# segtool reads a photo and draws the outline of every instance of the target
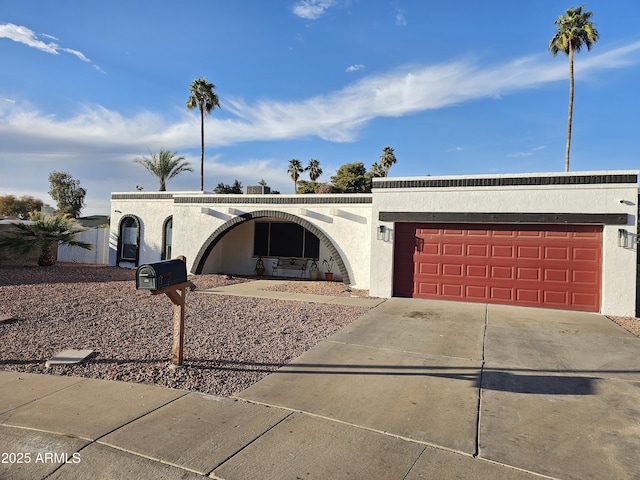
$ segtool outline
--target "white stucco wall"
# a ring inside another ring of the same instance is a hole
[[[310,223],[325,235],[340,254],[349,276],[350,284],[355,288],[369,289],[371,209],[371,195],[348,195],[348,199],[364,199],[367,203],[341,203],[338,195],[222,195],[174,192],[174,199],[153,199],[151,194],[113,194],[112,196],[137,197],[124,199],[112,198],[111,249],[110,265],[115,265],[118,227],[123,215],[128,214],[137,216],[141,221],[141,235],[140,264],[161,260],[162,226],[168,216],[173,215],[173,231],[172,256],[184,255],[187,259],[188,268],[194,272],[197,254],[217,229],[240,214],[262,211],[274,211],[293,215]],[[249,220],[228,231],[216,245],[207,260],[203,273],[220,273],[253,274],[256,260],[253,256],[254,220]],[[320,243],[320,269],[323,273],[322,259],[329,257],[330,253],[326,246]],[[333,264],[334,280],[343,281],[338,264]],[[280,271],[280,276],[297,276],[298,272]],[[269,274],[271,273],[272,259],[264,259]],[[323,199],[333,202],[323,204]],[[258,220],[266,220],[270,217],[262,217]],[[274,221],[284,221],[279,217]]]
[[[470,212],[487,213],[628,213],[627,226],[605,224],[603,234],[603,257],[601,313],[616,315],[635,315],[636,255],[637,246],[634,241],[626,248],[618,247],[618,229],[623,228],[630,232],[632,239],[636,237],[638,185],[634,183],[619,184],[549,185],[525,186],[475,187],[439,187],[374,189],[373,204],[374,225],[385,225],[388,231],[385,241],[377,240],[374,231],[371,246],[372,263],[370,287],[371,296],[390,297],[392,293],[393,273],[393,222],[378,222],[380,212]],[[431,180],[514,177],[543,177],[563,175],[556,173],[517,175],[427,177]],[[601,175],[626,173],[636,175],[637,171],[623,172],[572,172],[564,175]],[[423,179],[426,177],[405,177],[390,179],[396,181]]]
[[[630,316],[635,314],[636,284],[638,183],[598,183],[501,186],[397,187],[402,182],[421,181],[522,178],[576,176],[639,175],[638,171],[586,172],[396,178],[374,179],[373,195],[217,195],[199,192],[133,193],[113,194],[112,200],[109,265],[115,265],[119,223],[124,215],[135,215],[141,223],[140,264],[161,260],[163,224],[169,216],[173,216],[173,239],[172,256],[186,255],[188,268],[193,273],[198,254],[216,230],[244,213],[267,212],[290,215],[308,222],[330,241],[342,258],[351,284],[356,288],[369,289],[372,296],[387,297],[392,296],[393,272],[394,222],[379,222],[380,212],[475,213],[627,214],[627,225],[604,225],[601,312],[605,314]],[[202,272],[253,274],[256,260],[253,256],[254,220],[246,221],[225,233],[206,259]],[[618,231],[622,227],[630,234],[628,247],[618,247]],[[394,182],[394,188],[376,188],[377,182]],[[320,259],[329,257],[329,250],[321,243]],[[386,227],[384,238],[378,240],[378,228],[382,225]],[[340,270],[336,264],[334,271],[337,280],[341,280]],[[265,258],[265,264],[270,274],[272,261]]]

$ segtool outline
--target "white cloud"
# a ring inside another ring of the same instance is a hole
[[[353,72],[357,71],[362,70],[366,67],[365,66],[361,64],[353,64],[346,68],[345,72]]]
[[[407,22],[406,13],[404,9],[397,8],[396,10],[395,25],[398,26],[407,26]]]
[[[226,119],[211,115],[207,120],[206,141],[211,146],[231,145],[239,142],[281,140],[316,136],[332,142],[349,142],[356,138],[359,130],[375,117],[398,117],[422,111],[437,109],[483,98],[505,95],[519,90],[539,87],[547,83],[566,80],[566,64],[545,55],[541,55],[483,67],[471,61],[458,61],[428,66],[398,69],[385,74],[366,77],[339,90],[300,101],[280,101],[269,98],[249,104],[240,98],[227,97],[223,102]],[[61,118],[41,112],[33,106],[6,101],[0,103],[0,142],[5,152],[39,151],[44,152],[59,146],[89,151],[98,148],[110,150],[119,149],[142,152],[168,145],[175,149],[192,148],[199,140],[198,116],[187,112],[170,117],[146,111],[127,117],[98,105],[87,106],[71,118]],[[583,70],[604,70],[639,62],[640,41],[630,45],[596,55],[582,57],[578,67]]]
[[[518,158],[518,157],[522,157],[533,156],[535,152],[543,150],[546,147],[542,146],[538,146],[530,149],[529,151],[512,153],[513,154],[508,154],[507,157]]]
[[[51,35],[43,34],[39,35],[26,27],[7,23],[5,24],[0,24],[0,38],[6,38],[18,43],[21,43],[49,54],[58,55],[62,52],[68,53],[75,56],[84,62],[91,64],[99,71],[103,72],[98,66],[93,64],[83,53],[77,50],[61,47],[57,42],[47,42],[43,41],[38,37],[42,37],[53,40],[59,40]]]
[[[381,75],[367,76],[341,89],[300,101],[280,101],[274,98],[249,103],[239,98],[223,98],[223,116],[214,114],[207,118],[205,129],[207,172],[204,188],[211,189],[219,182],[231,183],[236,177],[246,185],[265,177],[271,186],[284,192],[288,190],[282,160],[262,159],[234,160],[232,166],[213,156],[216,147],[252,141],[286,140],[315,136],[334,142],[351,142],[368,122],[378,117],[399,117],[422,111],[438,109],[500,94],[504,96],[520,90],[538,88],[551,82],[566,81],[566,63],[542,54],[488,66],[466,60],[427,66],[399,68]],[[47,174],[53,170],[68,170],[96,198],[103,202],[111,191],[133,190],[137,184],[144,185],[146,190],[155,190],[152,180],[144,170],[131,162],[134,157],[165,147],[180,151],[195,166],[199,166],[199,116],[181,109],[169,115],[146,111],[130,116],[96,105],[86,105],[75,115],[63,118],[44,112],[20,99],[14,102],[7,93],[0,92],[0,126],[0,171],[11,164],[11,179],[0,186],[0,193],[44,192],[48,191]],[[640,41],[617,49],[581,57],[576,67],[584,71],[608,70],[640,62]],[[200,176],[197,171],[175,179],[171,189],[198,190]],[[513,156],[530,156],[545,147],[537,146]],[[256,179],[249,178],[245,172],[255,172]]]
[[[336,1],[334,0],[299,0],[293,7],[293,13],[302,18],[313,20],[320,18],[325,12],[329,8],[335,5]]]

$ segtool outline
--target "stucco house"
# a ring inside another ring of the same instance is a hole
[[[384,297],[401,296],[578,310],[633,317],[636,312],[637,219],[638,211],[638,171],[598,171],[588,172],[388,178],[374,179],[372,194],[282,195],[259,194],[221,195],[199,192],[112,193],[109,264],[130,267],[184,255],[191,273],[253,274],[259,256],[271,274],[271,264],[279,258],[334,258],[334,279],[369,291],[372,296]],[[278,275],[297,275],[297,271],[278,271]]]

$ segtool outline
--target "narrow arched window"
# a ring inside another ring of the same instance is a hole
[[[135,217],[129,216],[123,219],[120,225],[119,246],[118,256],[120,261],[127,262],[132,262],[137,265],[139,254],[140,229],[139,223]]]
[[[172,259],[171,253],[172,245],[172,224],[173,222],[172,217],[168,217],[165,221],[163,227],[163,241],[162,260]]]

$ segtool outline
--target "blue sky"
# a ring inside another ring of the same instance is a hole
[[[552,57],[546,47],[555,30],[554,20],[573,4],[556,1],[470,0],[449,1],[395,0],[218,0],[148,1],[112,0],[108,2],[0,0],[0,194],[33,195],[50,204],[48,174],[54,170],[69,172],[88,191],[83,215],[109,214],[110,191],[158,190],[158,182],[132,159],[164,148],[177,151],[191,162],[195,171],[169,180],[168,190],[199,190],[200,135],[198,114],[185,108],[191,81],[202,76],[214,83],[222,106],[207,118],[205,128],[205,190],[212,190],[219,182],[255,185],[261,179],[283,193],[293,193],[293,183],[286,174],[289,159],[319,159],[325,174],[319,179],[326,182],[341,164],[360,161],[370,168],[387,144],[394,148],[398,161],[389,176],[546,172],[563,172],[568,98],[568,63],[565,56]],[[636,0],[591,0],[584,8],[591,11],[601,38],[590,52],[584,50],[576,56],[576,88],[571,159],[571,171],[634,169],[639,168],[640,3]]]

